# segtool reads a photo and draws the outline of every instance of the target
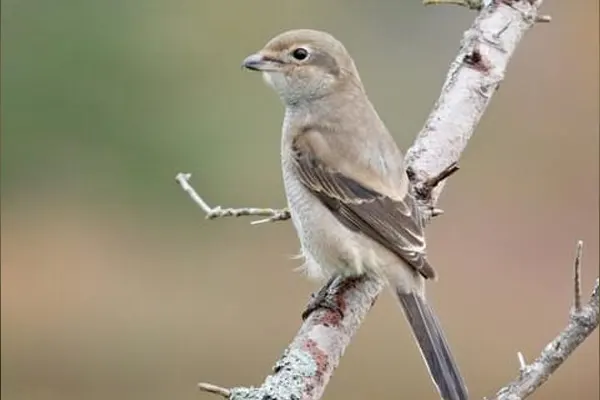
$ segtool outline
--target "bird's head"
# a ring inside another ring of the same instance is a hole
[[[247,57],[243,62],[243,67],[256,71],[261,71],[265,80],[278,94],[285,104],[290,105],[325,97],[338,90],[345,84],[350,83],[355,86],[361,87],[359,76],[353,61],[342,43],[326,32],[304,29],[284,32],[270,40],[260,51]]]

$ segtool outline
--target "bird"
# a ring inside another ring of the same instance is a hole
[[[468,398],[467,388],[436,316],[425,297],[425,281],[436,279],[436,272],[427,259],[423,214],[414,195],[401,152],[367,95],[355,63],[344,45],[329,33],[310,29],[298,29],[284,32],[269,40],[263,48],[245,58],[241,67],[261,73],[266,84],[274,90],[285,107],[281,139],[281,164],[284,187],[291,218],[299,239],[306,275],[316,279],[350,278],[368,275],[380,278],[387,282],[400,303],[439,394],[443,400],[464,400]]]

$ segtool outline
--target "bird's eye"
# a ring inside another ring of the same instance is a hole
[[[296,48],[292,53],[292,55],[295,59],[300,61],[305,60],[308,56],[308,51],[304,48],[299,47],[301,48]]]

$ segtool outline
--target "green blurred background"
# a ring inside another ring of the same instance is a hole
[[[240,71],[241,60],[282,30],[307,26],[327,30],[342,40],[353,54],[370,96],[402,148],[409,146],[436,100],[450,62],[475,14],[457,7],[423,7],[418,0],[341,1],[111,0],[2,0],[2,164],[1,395],[6,399],[214,399],[195,390],[196,381],[207,381],[226,386],[259,384],[299,327],[301,310],[315,286],[295,272],[297,241],[290,223],[250,226],[249,219],[208,221],[173,180],[176,172],[193,172],[192,182],[209,203],[231,206],[284,206],[279,167],[279,140],[282,106],[258,75]],[[508,73],[461,161],[462,170],[452,178],[439,204],[447,213],[428,228],[430,255],[442,278],[428,289],[475,399],[490,394],[518,374],[517,350],[531,360],[566,323],[572,295],[572,265],[576,240],[585,240],[583,281],[586,297],[598,272],[599,114],[598,0],[546,1],[543,11],[553,16],[553,23],[536,26],[524,39],[509,67]],[[345,355],[325,394],[328,399],[385,399],[389,398],[436,399],[436,394],[394,299],[382,295]],[[538,393],[538,399],[598,399],[598,335],[596,331]]]

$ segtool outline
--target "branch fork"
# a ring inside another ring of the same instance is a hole
[[[497,400],[505,400],[522,399],[528,396],[540,387],[588,336],[596,329],[599,323],[599,279],[597,278],[589,300],[583,306],[581,292],[581,264],[583,241],[578,241],[576,248],[576,254],[574,264],[574,301],[568,324],[543,350],[540,356],[529,365],[526,361],[521,351],[516,354],[519,362],[519,376],[512,382],[500,389],[492,399]]]

